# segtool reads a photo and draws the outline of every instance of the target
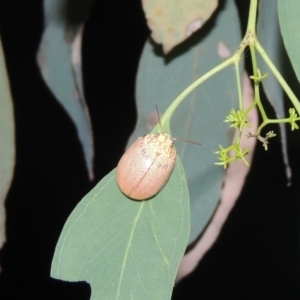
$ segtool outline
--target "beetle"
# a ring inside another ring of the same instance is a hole
[[[171,175],[176,163],[177,151],[172,141],[178,138],[172,138],[169,134],[161,132],[163,133],[149,134],[138,138],[128,149],[121,158],[116,169],[116,181],[121,191],[128,197],[135,200],[145,200],[153,197],[164,187]],[[157,107],[156,107],[159,123],[162,129],[162,127]],[[198,143],[185,140],[181,140],[183,141],[195,144],[202,145]]]
[[[138,138],[123,155],[118,164],[116,171],[116,181],[121,191],[130,198],[137,200],[143,200],[151,198],[159,192],[164,186],[168,180],[173,170],[176,163],[176,158],[177,152],[170,135],[166,133],[157,133],[155,134],[149,134]]]

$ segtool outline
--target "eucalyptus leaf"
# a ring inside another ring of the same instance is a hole
[[[1,249],[6,240],[5,227],[6,222],[5,215],[5,202],[6,196],[10,187],[13,175],[14,168],[15,162],[15,140],[13,106],[12,99],[8,77],[2,45],[1,38],[0,41],[0,108],[1,106],[0,115],[0,186],[0,249]]]
[[[87,17],[91,5],[93,1],[85,1],[51,0],[44,0],[45,28],[38,52],[38,64],[44,80],[58,101],[64,108],[74,123],[77,129],[79,139],[82,145],[85,159],[90,179],[93,179],[93,160],[94,154],[92,130],[87,106],[84,97],[81,68],[81,42],[83,30],[83,23]]]
[[[257,26],[258,39],[279,71],[284,74],[289,64],[285,63],[288,59],[285,51],[280,32],[279,26],[277,6],[277,1],[259,1],[259,12]],[[259,54],[257,57],[258,67],[262,74],[268,73],[268,76],[262,82],[263,87],[267,97],[274,109],[278,118],[285,118],[284,95],[283,89],[276,78],[270,70]],[[287,148],[287,137],[284,123],[280,123],[279,125],[281,136],[283,158],[286,170],[286,175],[289,183],[291,179],[291,171],[289,163]]]
[[[213,153],[219,149],[219,144],[226,146],[232,143],[233,132],[223,121],[232,108],[238,107],[237,90],[237,85],[233,66],[229,67],[203,83],[186,98],[175,113],[171,121],[171,128],[173,137],[203,143],[204,147],[193,145],[180,141],[176,141],[176,147],[185,169],[191,198],[191,231],[190,242],[194,241],[206,226],[219,202],[224,174],[223,168],[214,164],[217,160],[217,156]],[[206,32],[198,32],[167,55],[163,55],[158,46],[153,45],[149,39],[145,44],[139,65],[136,87],[136,93],[138,116],[137,124],[134,132],[130,138],[127,147],[131,145],[136,139],[149,131],[158,121],[154,105],[158,105],[159,112],[164,112],[171,103],[187,86],[211,69],[222,62],[237,49],[241,39],[238,14],[234,1],[227,1],[222,3],[215,15],[207,24]]]
[[[170,299],[178,266],[186,248],[190,230],[190,219],[189,196],[184,172],[179,158],[177,156],[177,164],[167,184],[158,195],[148,201],[134,201],[124,196],[117,186],[115,178],[115,170],[111,171],[91,192],[84,197],[71,214],[64,227],[56,247],[51,269],[51,277],[71,281],[86,281],[91,284],[92,292],[91,299],[134,299],[165,300]]]
[[[208,1],[204,0],[181,0],[177,1],[159,0],[142,0],[143,8],[144,9],[148,25],[152,32],[152,38],[158,43],[163,44],[163,48],[166,54],[175,46],[189,37],[194,32],[203,26],[205,23],[211,16],[218,4],[218,0],[212,0]]]
[[[299,1],[295,0],[283,1],[285,0],[278,0],[278,11],[280,26],[281,31],[284,43],[299,82],[300,80],[300,56],[299,52],[300,42],[299,32],[300,28],[300,22],[299,18],[300,12],[300,8]]]

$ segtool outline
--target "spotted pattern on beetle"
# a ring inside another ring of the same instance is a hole
[[[123,155],[118,164],[116,171],[116,181],[121,191],[127,196],[135,200],[143,200],[148,199],[156,195],[164,186],[168,180],[175,166],[177,153],[171,137],[166,133],[159,133],[155,134],[149,134],[143,137],[138,138]]]

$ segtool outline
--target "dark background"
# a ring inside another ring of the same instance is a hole
[[[139,0],[96,1],[86,25],[83,42],[83,62],[86,99],[90,110],[95,138],[95,182],[89,182],[80,145],[77,139],[76,131],[68,116],[55,100],[43,82],[36,64],[36,55],[43,28],[42,1],[0,1],[0,29],[15,106],[17,159],[13,183],[6,202],[7,216],[7,242],[0,254],[2,270],[0,277],[0,299],[89,299],[90,289],[87,283],[69,283],[51,279],[49,275],[54,249],[62,228],[70,213],[85,194],[105,175],[114,168],[123,152],[128,137],[133,130],[136,118],[134,99],[134,84],[138,61],[144,42],[149,34]],[[269,151],[265,152],[260,144],[256,147],[253,165],[246,184],[239,199],[223,229],[221,236],[199,265],[198,269],[175,287],[173,299],[300,299],[299,215],[300,211],[298,184],[300,175],[299,147],[299,132],[289,133],[289,152],[293,175],[292,186],[287,188],[279,138],[274,138]],[[248,1],[237,1],[240,5],[242,20],[245,24]],[[268,112],[274,116],[273,110],[269,107]]]

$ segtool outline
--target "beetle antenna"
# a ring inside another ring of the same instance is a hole
[[[161,122],[160,115],[158,110],[158,106],[156,104],[156,110],[159,122],[161,130],[161,133],[164,133],[163,128]]]
[[[189,143],[194,144],[201,146],[204,146],[204,144],[192,141],[178,138],[172,138],[172,140],[177,140]]]

